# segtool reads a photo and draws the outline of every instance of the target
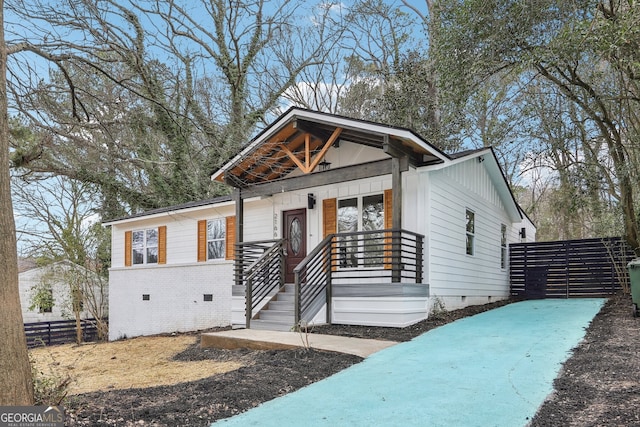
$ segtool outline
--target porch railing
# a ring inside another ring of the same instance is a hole
[[[235,269],[236,283],[245,286],[246,306],[246,327],[249,328],[254,309],[258,307],[275,290],[279,289],[284,283],[284,240],[270,240],[266,241],[240,243],[236,245],[236,262]]]
[[[342,233],[330,234],[295,268],[295,321],[297,326],[312,319],[326,300],[327,306],[327,322],[330,322],[332,284],[356,279],[363,281],[382,283],[386,282],[395,283],[404,282],[423,283],[423,264],[424,236],[407,230],[382,230]]]

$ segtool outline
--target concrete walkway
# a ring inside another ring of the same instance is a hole
[[[399,344],[373,354],[365,360],[326,379],[231,418],[219,421],[213,425],[240,426],[475,426],[525,426],[552,390],[552,383],[570,352],[581,340],[589,323],[604,303],[604,299],[573,299],[569,300],[543,300],[519,302],[457,321],[433,330],[409,342]]]
[[[238,329],[225,331],[201,334],[201,347],[233,349],[238,348],[248,348],[261,350],[270,349],[288,349],[309,347],[322,350],[332,351],[356,355],[365,358],[376,352],[397,344],[397,342],[355,338],[316,334],[306,334],[294,332],[287,332],[247,329]]]

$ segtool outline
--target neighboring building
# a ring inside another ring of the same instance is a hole
[[[196,330],[233,324],[287,330],[297,324],[313,322],[392,326],[405,326],[426,318],[434,302],[452,309],[504,299],[509,296],[508,243],[535,240],[535,227],[517,205],[491,147],[448,156],[409,130],[317,112],[292,108],[256,137],[239,153],[211,177],[233,188],[233,196],[173,206],[107,222],[112,228],[112,267],[110,271],[110,339],[167,332]],[[245,314],[245,291],[253,309],[248,320]]]
[[[74,269],[80,272],[80,277],[95,275],[84,268],[67,261],[58,262],[39,267],[32,259],[20,259],[18,264],[19,276],[19,289],[24,323],[46,322],[53,321],[69,320],[74,318],[71,303],[71,286],[65,281],[70,279],[69,270]],[[97,302],[105,305],[103,312],[107,312],[106,304],[108,300],[106,285],[103,290],[96,287],[90,291],[92,296],[98,296]],[[34,294],[39,291],[43,296],[48,294],[47,298],[41,298],[40,301],[47,301],[39,305],[34,303]],[[81,313],[81,319],[87,319],[92,317],[91,313],[85,308]],[[83,282],[80,286],[84,289],[89,285]]]

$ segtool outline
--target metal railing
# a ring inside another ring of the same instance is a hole
[[[423,283],[423,266],[424,236],[407,230],[380,230],[330,234],[295,268],[295,324],[310,321],[326,301],[327,305],[327,322],[330,323],[331,288],[333,283],[350,281],[354,280],[396,283],[404,282]]]
[[[269,240],[257,242],[244,242],[236,245],[236,252],[235,275],[237,284],[245,285],[246,309],[246,327],[249,328],[254,309],[264,302],[267,297],[284,285],[284,240]]]

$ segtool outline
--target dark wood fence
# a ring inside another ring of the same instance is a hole
[[[39,347],[45,345],[54,345],[76,342],[76,320],[66,320],[64,321],[59,321],[28,323],[24,323],[25,332],[27,339],[27,344],[29,348]],[[83,337],[83,341],[88,342],[97,340],[97,330],[93,319],[82,320]]]
[[[629,291],[629,279],[627,269],[627,263],[634,258],[634,253],[625,241],[619,237],[577,240],[512,244],[509,246],[511,295],[517,298],[561,298],[584,297],[601,297],[613,294],[620,290]]]

